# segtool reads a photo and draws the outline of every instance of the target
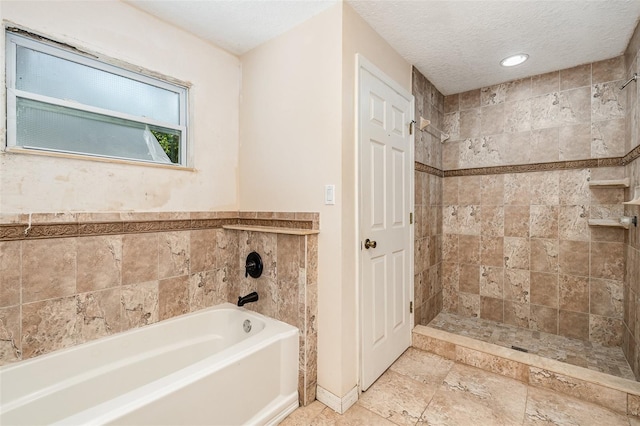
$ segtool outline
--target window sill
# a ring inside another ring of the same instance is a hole
[[[27,155],[33,155],[49,157],[72,159],[78,160],[117,164],[125,164],[130,165],[174,170],[179,171],[185,171],[194,172],[198,169],[176,165],[172,165],[148,162],[102,157],[97,157],[86,155],[73,154],[48,151],[41,151],[33,149],[26,149],[18,147],[6,147],[3,153]]]

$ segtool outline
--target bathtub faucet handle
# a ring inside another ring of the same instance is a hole
[[[249,276],[253,278],[258,278],[261,276],[263,269],[263,265],[262,260],[259,254],[254,251],[249,254],[246,259],[245,268],[245,279]]]

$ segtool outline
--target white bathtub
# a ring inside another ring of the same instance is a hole
[[[276,424],[298,406],[298,328],[228,304],[218,306],[18,363],[0,368],[0,425],[37,425],[41,424],[76,425],[120,424],[125,425],[211,425]],[[253,326],[248,334],[243,330],[243,323],[248,319]]]

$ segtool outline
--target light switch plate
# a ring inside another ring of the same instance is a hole
[[[335,192],[335,185],[325,185],[325,205],[335,205],[335,197],[336,199]]]

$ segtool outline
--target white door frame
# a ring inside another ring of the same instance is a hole
[[[411,125],[411,121],[415,120],[414,116],[415,106],[415,99],[413,95],[360,54],[356,54],[355,85],[355,114],[356,180],[355,191],[357,199],[355,218],[357,231],[356,252],[358,263],[356,271],[357,289],[357,310],[358,325],[357,329],[358,353],[358,392],[362,392],[361,386],[363,370],[363,364],[362,360],[363,352],[362,331],[364,318],[362,309],[363,299],[362,267],[363,251],[360,245],[364,237],[361,227],[362,200],[361,195],[361,156],[362,144],[360,124],[360,109],[361,85],[360,70],[364,69],[382,81],[410,102],[409,121],[406,125]],[[410,195],[409,212],[414,216],[415,206],[415,181],[414,163],[415,153],[415,135],[416,127],[414,122],[410,136],[409,158],[408,166],[412,168],[410,175],[408,191]],[[410,300],[414,301],[414,226],[410,224],[410,235],[408,245],[409,258]],[[410,323],[414,323],[414,315],[413,310],[410,315]]]

